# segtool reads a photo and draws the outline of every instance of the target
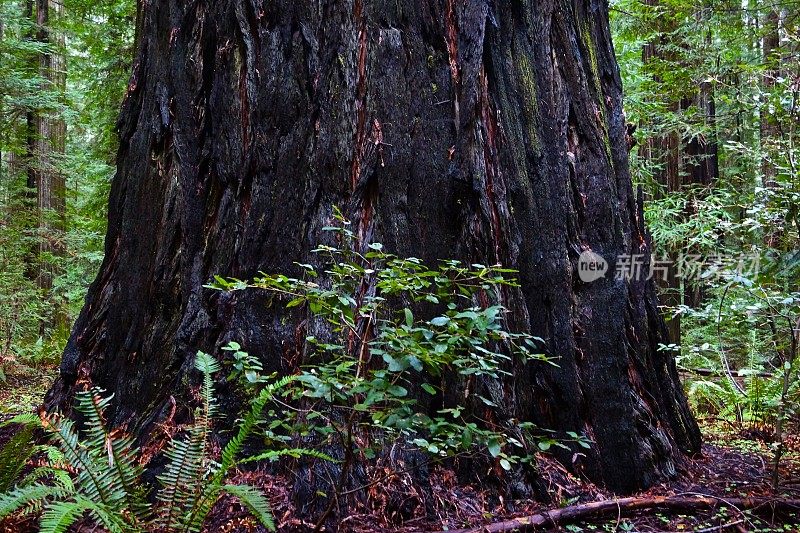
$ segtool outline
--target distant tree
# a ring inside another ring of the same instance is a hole
[[[780,23],[780,15],[777,6],[771,6],[767,11],[764,17],[761,43],[762,55],[762,60],[765,67],[763,73],[763,89],[767,95],[774,89],[781,72]],[[760,111],[760,129],[762,149],[768,154],[772,146],[771,145],[780,135],[779,125],[775,112],[771,107],[769,98],[765,98],[765,102]],[[764,185],[769,188],[774,188],[776,184],[776,168],[771,157],[765,157],[762,166]]]
[[[643,15],[650,25],[647,29],[653,37],[643,46],[642,61],[644,71],[650,76],[667,112],[663,117],[648,117],[644,119],[651,123],[661,121],[667,124],[643,141],[640,154],[654,169],[654,180],[659,186],[657,197],[698,187],[708,187],[719,178],[719,164],[716,134],[716,106],[713,82],[708,80],[697,80],[693,64],[696,44],[692,42],[693,35],[687,35],[682,25],[687,20],[694,20],[698,29],[704,28],[703,20],[709,7],[705,4],[677,4],[655,0],[646,0]],[[677,277],[678,268],[672,268],[662,286],[664,304],[675,308],[685,303],[691,306],[699,305],[702,292],[700,284]],[[672,342],[681,344],[681,318],[677,316],[667,321]],[[673,264],[678,264],[680,253],[687,251],[683,244],[675,249],[661,250]],[[693,115],[697,126],[688,132],[675,117],[679,115]],[[710,46],[712,37],[709,32],[698,44]],[[690,208],[684,216],[694,216]]]
[[[59,159],[65,154],[66,126],[59,107],[47,108],[32,107],[28,112],[28,187],[36,193],[39,241],[36,262],[33,266],[38,286],[45,291],[52,289],[54,270],[52,257],[63,253],[63,234],[66,228],[65,191],[65,177],[59,167]],[[40,89],[43,93],[51,92],[62,96],[65,89],[65,64],[63,52],[64,37],[53,30],[50,24],[63,15],[63,4],[58,0],[26,0],[26,10],[34,23],[31,30],[33,38],[41,46],[33,61],[38,62]]]
[[[0,327],[3,333],[3,355],[18,351],[20,341],[35,342],[49,333],[49,327],[59,315],[58,300],[51,291],[55,259],[63,242],[64,202],[63,179],[55,163],[63,154],[63,80],[52,83],[42,77],[44,58],[56,50],[42,35],[34,3],[25,1],[4,3],[0,8],[0,15],[4,19],[3,38],[0,42],[0,144],[4,155],[0,166],[0,262]],[[45,127],[49,128],[46,143],[39,133]],[[42,302],[40,294],[47,294],[47,304]],[[51,208],[39,208],[40,201]],[[40,193],[38,186],[40,181],[44,185]]]

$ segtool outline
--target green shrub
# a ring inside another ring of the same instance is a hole
[[[428,453],[434,461],[482,452],[505,468],[531,461],[534,453],[572,441],[588,448],[588,441],[576,432],[557,434],[503,415],[500,398],[492,395],[493,386],[530,360],[551,365],[555,362],[538,352],[543,340],[508,329],[507,311],[500,303],[500,293],[517,288],[515,281],[506,277],[515,272],[498,266],[468,265],[450,260],[430,268],[417,258],[401,258],[386,252],[379,243],[371,244],[360,254],[349,222],[337,212],[338,226],[325,228],[342,244],[338,247],[320,246],[315,250],[321,265],[299,264],[303,278],[263,274],[249,282],[219,277],[208,287],[225,291],[264,291],[290,310],[301,310],[312,334],[306,337],[307,356],[298,376],[293,408],[277,416],[266,437],[289,441],[291,436],[316,437],[321,446],[333,446],[344,451],[342,476],[357,457],[369,460],[389,443]],[[224,348],[229,353],[232,375],[244,374],[249,382],[257,382],[261,365],[235,342]],[[488,408],[500,414],[496,423],[488,423],[482,416]],[[447,394],[449,386],[463,387],[459,394]],[[440,404],[446,395],[449,402],[431,410],[435,397]]]

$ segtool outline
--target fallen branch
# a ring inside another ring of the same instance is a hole
[[[706,377],[713,377],[722,378],[728,376],[724,371],[711,369],[699,368],[693,368],[691,369],[681,370],[680,373],[683,376],[690,375],[694,375]],[[734,377],[739,378],[755,377],[766,378],[770,378],[774,377],[774,374],[766,371],[749,371],[745,374],[740,374],[734,370]]]
[[[533,515],[473,528],[451,531],[447,533],[476,533],[535,532],[539,528],[546,528],[581,521],[588,518],[609,515],[617,516],[643,510],[658,509],[685,510],[712,509],[719,507],[729,507],[756,512],[760,514],[786,514],[793,511],[800,512],[800,499],[746,498],[720,498],[709,496],[657,496],[648,498],[634,497],[589,503],[556,509]]]

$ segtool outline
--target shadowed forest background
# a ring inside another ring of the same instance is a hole
[[[611,0],[610,8],[613,42],[624,87],[624,108],[632,177],[650,236],[655,264],[670,266],[657,279],[661,307],[670,335],[657,349],[674,356],[690,405],[704,433],[706,459],[686,475],[702,487],[719,482],[713,497],[782,499],[796,502],[800,497],[800,440],[797,436],[800,411],[800,101],[800,5],[791,0]],[[7,419],[38,407],[55,379],[73,325],[103,261],[110,192],[120,150],[117,123],[123,103],[137,88],[135,57],[137,12],[134,0],[1,0],[0,11],[0,415]],[[790,506],[781,519],[741,511],[693,516],[676,503],[670,513],[636,519],[574,520],[569,531],[616,530],[790,531],[797,527],[798,509]],[[584,434],[536,437],[545,470],[557,472],[546,489],[559,507],[583,503],[603,490],[574,480],[552,458],[586,444]],[[271,276],[243,282],[227,279],[228,272],[217,272],[216,291],[259,289],[290,295],[326,315],[325,298],[314,286]],[[256,391],[269,373],[249,355],[244,339],[231,339],[224,349],[231,359],[225,370]],[[503,470],[514,470],[522,460],[506,452],[504,436],[473,431]],[[490,328],[479,335],[471,328],[453,333],[480,342],[527,342],[533,356],[538,340]],[[476,264],[460,273],[498,291],[515,273],[489,271]],[[369,252],[399,279],[413,279],[415,267],[393,262],[392,251],[377,245]],[[462,522],[473,524],[495,516],[493,504],[470,492],[480,510],[463,511]],[[341,244],[362,238],[344,213],[330,230]],[[319,378],[304,376],[307,398],[332,394],[322,365]],[[320,523],[291,523],[292,507],[276,517],[280,527],[319,528],[333,509],[322,506]],[[449,437],[416,444],[435,455],[454,445]],[[482,372],[490,376],[504,365],[498,353],[487,353]],[[408,391],[394,383],[379,390],[400,405]],[[196,368],[206,377],[221,370],[215,362],[200,359]],[[698,486],[687,483],[656,496],[694,494]],[[454,312],[443,317],[449,321],[481,319],[494,326],[494,314],[466,318]],[[285,509],[285,486],[270,493],[274,508]],[[336,272],[334,286],[349,287],[351,272]],[[215,507],[214,527],[227,523],[226,513]],[[418,298],[437,305],[442,295],[433,291]],[[355,265],[363,258],[343,254],[344,264]],[[477,289],[467,282],[459,289],[472,296]],[[314,340],[331,352],[333,340]],[[410,329],[416,318],[406,314],[402,318]],[[244,502],[250,493],[229,491]],[[470,366],[450,361],[466,375]],[[352,316],[330,319],[346,325]],[[292,458],[310,450],[287,451]],[[251,483],[248,471],[236,475]],[[306,272],[316,274],[312,265],[302,265]],[[356,403],[344,394],[338,401]],[[399,365],[388,353],[387,364]]]

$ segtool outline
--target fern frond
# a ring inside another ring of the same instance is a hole
[[[41,446],[29,445],[27,455],[21,452],[17,454],[25,459],[35,450],[45,453],[49,459],[50,466],[36,468],[24,478],[17,489],[0,495],[0,518],[15,512],[31,513],[44,509],[39,529],[46,533],[65,532],[88,512],[95,521],[111,533],[125,533],[142,531],[138,524],[145,523],[151,516],[140,481],[142,469],[136,461],[136,452],[130,438],[116,436],[105,428],[104,412],[111,398],[103,398],[101,389],[77,394],[77,408],[86,418],[86,440],[81,440],[73,421],[65,418],[54,417],[44,423],[53,444]],[[27,416],[14,418],[29,423],[29,428],[42,423],[38,418]],[[14,473],[14,468],[4,469],[2,479]],[[28,433],[25,437],[26,444],[32,435]],[[0,452],[0,465],[4,462]]]
[[[198,420],[197,423],[210,425],[210,421],[214,416],[216,412],[216,406],[213,393],[213,381],[212,376],[221,369],[220,364],[209,354],[201,351],[197,353],[195,360],[195,366],[203,375],[202,395],[205,420]]]
[[[236,463],[236,457],[240,452],[245,442],[252,432],[257,423],[261,421],[263,413],[267,403],[281,390],[285,388],[290,384],[298,380],[298,376],[287,376],[277,382],[267,385],[252,402],[250,411],[239,426],[239,430],[235,436],[227,443],[222,452],[221,463],[215,476],[221,483],[227,473]]]
[[[182,523],[183,527],[185,531],[194,532],[200,531],[204,522],[220,495],[222,487],[211,479],[206,482],[201,488],[201,491],[191,506],[187,508],[187,512]]]
[[[223,491],[239,499],[250,511],[268,530],[272,531],[276,530],[270,506],[268,501],[261,490],[251,486],[245,485],[224,485],[222,488]]]
[[[45,455],[49,463],[54,464],[60,464],[65,462],[65,457],[61,450],[56,446],[47,444],[37,446],[37,447],[34,453],[39,454]]]
[[[32,441],[34,425],[26,425],[22,430],[12,436],[11,438],[0,451],[0,493],[6,493],[17,481],[28,460],[36,448]]]
[[[267,451],[257,455],[248,457],[238,462],[241,463],[245,463],[265,461],[274,461],[280,458],[285,457],[299,458],[302,457],[309,457],[331,462],[336,464],[336,460],[328,455],[316,450],[296,448],[292,449],[274,450]]]
[[[143,470],[136,460],[136,452],[131,438],[115,436],[107,429],[104,413],[113,396],[104,397],[101,389],[95,388],[90,391],[77,393],[77,408],[86,418],[86,445],[89,456],[107,476],[108,490],[115,493],[121,492],[121,500],[137,519],[144,520],[150,512],[145,497],[144,490],[139,480]]]
[[[65,491],[69,493],[75,492],[74,484],[68,472],[51,466],[41,466],[34,469],[23,477],[17,485],[21,487],[32,485],[41,481],[48,481],[53,483]]]
[[[251,403],[250,411],[238,426],[238,431],[226,445],[223,449],[220,462],[210,479],[205,484],[202,494],[198,499],[194,509],[191,514],[189,523],[193,526],[202,521],[210,511],[217,499],[225,478],[230,470],[236,465],[236,458],[255,427],[261,421],[264,407],[279,391],[298,379],[298,376],[288,376],[265,387]]]
[[[119,505],[124,499],[125,495],[123,490],[114,484],[113,475],[108,468],[104,469],[94,459],[93,455],[88,452],[86,446],[80,442],[73,422],[68,419],[62,419],[51,423],[48,427],[62,452],[67,463],[78,470],[76,484],[80,491],[93,500],[111,506]]]
[[[15,416],[0,423],[0,428],[16,424],[28,426],[39,427],[41,426],[41,419],[37,415],[30,413],[24,413]]]
[[[28,460],[37,450],[36,444],[32,442],[34,429],[42,426],[41,420],[38,416],[29,413],[15,416],[0,423],[0,428],[12,425],[22,425],[21,430],[13,435],[0,452],[0,493],[4,493],[12,488],[18,479]]]
[[[179,523],[187,531],[199,530],[211,506],[205,501],[219,493],[219,484],[206,477],[211,463],[209,456],[208,446],[211,424],[216,412],[212,375],[221,369],[219,364],[210,354],[200,351],[196,354],[195,367],[203,374],[203,380],[201,393],[203,405],[196,418],[188,439],[179,443],[174,443],[172,448],[167,452],[172,468],[159,477],[163,487],[158,497],[166,508],[166,514],[161,520],[162,527],[168,530]],[[178,509],[182,510],[183,516],[175,515]]]
[[[171,531],[178,525],[183,524],[191,510],[195,508],[199,495],[196,489],[205,481],[205,470],[203,466],[203,457],[205,446],[205,434],[203,430],[193,426],[186,438],[174,440],[166,453],[168,464],[163,474],[157,477],[162,486],[156,497],[161,502],[160,511],[156,520],[156,524],[166,531]]]
[[[212,420],[216,413],[216,405],[214,396],[212,375],[221,369],[219,363],[210,355],[201,351],[196,354],[195,366],[203,375],[201,395],[203,404],[197,415],[187,439],[175,442],[166,455],[170,460],[167,470],[159,479],[163,487],[158,496],[167,512],[160,517],[159,522],[164,529],[169,530],[179,524],[183,530],[192,531],[199,530],[207,513],[204,501],[213,492],[219,493],[219,487],[211,484],[207,475],[210,462],[208,446]]]
[[[60,487],[67,493],[72,493],[77,492],[72,478],[69,473],[63,470],[55,470],[51,470],[52,480],[55,485]]]
[[[202,432],[202,442],[203,446],[202,457],[204,464],[208,457],[208,444],[212,421],[216,414],[216,404],[213,392],[213,382],[212,375],[220,370],[220,364],[211,356],[203,352],[198,352],[195,363],[196,368],[203,374],[203,381],[202,394],[203,410],[200,416],[195,420],[195,427]]]
[[[137,533],[143,530],[135,525],[129,524],[124,518],[124,516],[112,509],[108,509],[101,505],[91,501],[82,496],[76,496],[76,502],[86,507],[88,511],[97,524],[100,525],[111,533]]]
[[[41,508],[45,501],[50,498],[66,497],[67,493],[63,488],[41,484],[36,484],[23,487],[19,487],[0,495],[0,520],[26,507],[30,507],[34,510]]]
[[[205,374],[211,375],[222,369],[218,361],[212,356],[204,352],[200,351],[196,354],[195,363],[195,368]]]
[[[40,533],[66,533],[71,526],[82,517],[89,508],[87,504],[88,500],[79,501],[55,501],[45,508],[40,524]]]
[[[283,378],[273,383],[269,384],[264,388],[264,392],[268,394],[271,398],[272,397],[276,396],[280,391],[284,389],[289,385],[299,380],[300,376],[294,375],[290,375]]]

